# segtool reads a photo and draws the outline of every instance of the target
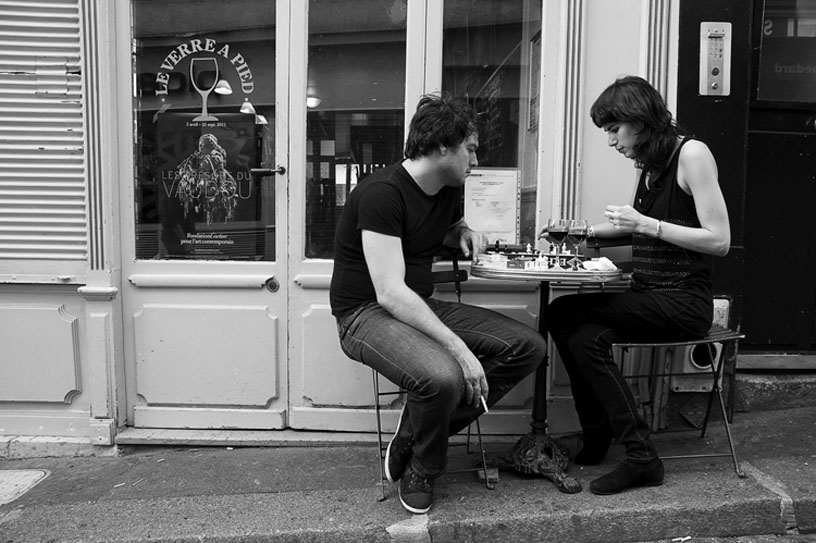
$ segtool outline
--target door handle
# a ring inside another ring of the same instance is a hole
[[[264,175],[281,174],[281,175],[286,173],[286,168],[282,165],[278,164],[275,168],[251,168],[250,173],[254,175]]]

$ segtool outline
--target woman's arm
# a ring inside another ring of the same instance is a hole
[[[681,150],[679,158],[678,181],[681,188],[693,197],[698,218],[701,224],[701,228],[689,228],[671,224],[662,233],[661,237],[682,247],[717,256],[725,256],[730,248],[730,226],[726,204],[718,180],[718,174],[715,160],[709,149],[704,143],[697,140],[690,140]]]
[[[632,232],[625,232],[619,229],[614,228],[613,224],[609,222],[598,223],[591,226],[592,233],[591,237],[602,239],[608,239],[620,237],[629,236]]]
[[[614,231],[631,233],[635,232],[659,238],[676,245],[687,249],[716,256],[725,256],[730,248],[730,226],[725,201],[719,186],[716,162],[707,146],[698,140],[691,140],[680,150],[678,170],[678,183],[681,189],[693,197],[698,218],[701,224],[700,228],[688,227],[666,222],[640,214],[631,206],[607,206],[606,216],[609,223],[601,232],[608,232],[610,228]]]

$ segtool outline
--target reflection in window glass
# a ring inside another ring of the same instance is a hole
[[[790,102],[816,102],[816,0],[766,0],[764,5],[757,98],[763,100]]]
[[[132,0],[134,50],[136,141],[135,151],[136,255],[138,259],[275,260],[274,178],[251,174],[250,169],[274,164],[274,41],[275,17],[274,2],[199,0]]]
[[[540,61],[541,2],[520,2],[513,0],[446,0],[444,14],[443,91],[470,99],[480,113],[479,169],[473,171],[466,185],[465,216],[470,226],[485,233],[489,242],[535,244],[536,191],[537,187],[538,108]]]
[[[403,159],[407,0],[311,0],[309,4],[309,43],[307,103],[307,128],[305,198],[305,257],[310,258],[333,258],[334,231],[347,195],[359,181],[376,169]]]

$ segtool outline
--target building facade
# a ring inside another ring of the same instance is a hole
[[[31,437],[106,447],[121,442],[262,441],[280,439],[326,439],[325,435],[374,431],[370,371],[342,354],[328,303],[334,227],[349,191],[371,171],[400,159],[406,125],[421,94],[440,91],[470,98],[482,113],[480,166],[467,186],[466,219],[492,241],[537,245],[536,234],[551,215],[600,221],[605,204],[628,202],[637,178],[631,163],[606,149],[606,137],[590,121],[587,109],[596,95],[620,74],[642,74],[664,93],[673,112],[711,144],[718,159],[734,232],[732,255],[716,270],[720,292],[734,299],[732,317],[738,324],[746,292],[747,126],[758,67],[750,67],[755,13],[766,8],[733,1],[698,3],[680,0],[309,0],[52,0],[45,6],[34,0],[1,1],[0,57],[0,301],[0,438]],[[542,302],[538,286],[473,279],[466,284],[466,301],[489,306],[535,327]],[[526,432],[533,393],[531,378],[506,397],[482,425],[487,431]],[[553,362],[548,387],[552,432],[575,428],[566,380]],[[720,61],[727,41],[723,78],[730,88],[716,90],[698,66]],[[805,2],[771,2],[788,19],[804,13]],[[703,31],[700,22],[727,23],[728,39]]]

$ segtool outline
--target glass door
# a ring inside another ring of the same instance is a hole
[[[305,36],[305,50],[293,46],[292,66],[305,66],[305,70],[292,72],[292,124],[306,129],[302,137],[292,138],[292,164],[289,214],[292,221],[289,258],[291,279],[289,296],[290,312],[290,424],[294,429],[371,430],[374,419],[369,412],[353,408],[372,406],[370,370],[346,358],[340,348],[335,321],[328,304],[328,289],[331,278],[335,228],[349,192],[375,170],[403,159],[403,152],[407,70],[420,75],[422,63],[408,64],[407,51],[409,8],[416,9],[419,3],[405,0],[310,0],[292,8],[293,36]],[[425,29],[419,25],[412,30],[421,34]]]
[[[293,47],[292,66],[306,66],[305,72],[292,72],[292,104],[293,124],[307,127],[303,138],[293,137],[291,151],[290,217],[292,221],[290,244],[290,426],[300,429],[373,431],[371,370],[343,355],[328,302],[328,290],[332,268],[334,230],[349,192],[375,170],[402,160],[406,126],[422,93],[445,91],[470,98],[486,120],[479,156],[485,167],[473,198],[496,198],[495,213],[470,218],[482,228],[492,228],[494,241],[534,243],[538,128],[538,75],[541,20],[541,2],[450,0],[309,0],[307,14],[296,15],[302,8],[293,6],[293,36],[307,36],[307,51]],[[493,304],[495,308],[534,326],[536,315],[527,308],[534,292],[513,291]],[[525,405],[531,396],[532,382],[509,397],[504,406],[509,411]],[[466,297],[468,303],[489,305],[476,287]],[[497,415],[496,420],[518,420],[525,430],[529,420],[513,412],[511,416]],[[394,423],[398,410],[386,409],[386,426]],[[499,180],[502,191],[488,194]],[[469,210],[477,213],[485,208],[473,206]],[[452,291],[439,295],[453,297]]]
[[[268,429],[285,427],[287,410],[286,321],[286,208],[288,124],[288,2],[194,0],[131,0],[134,145],[133,151],[132,214],[124,228],[124,290],[129,421],[137,427],[184,428],[239,428]]]

